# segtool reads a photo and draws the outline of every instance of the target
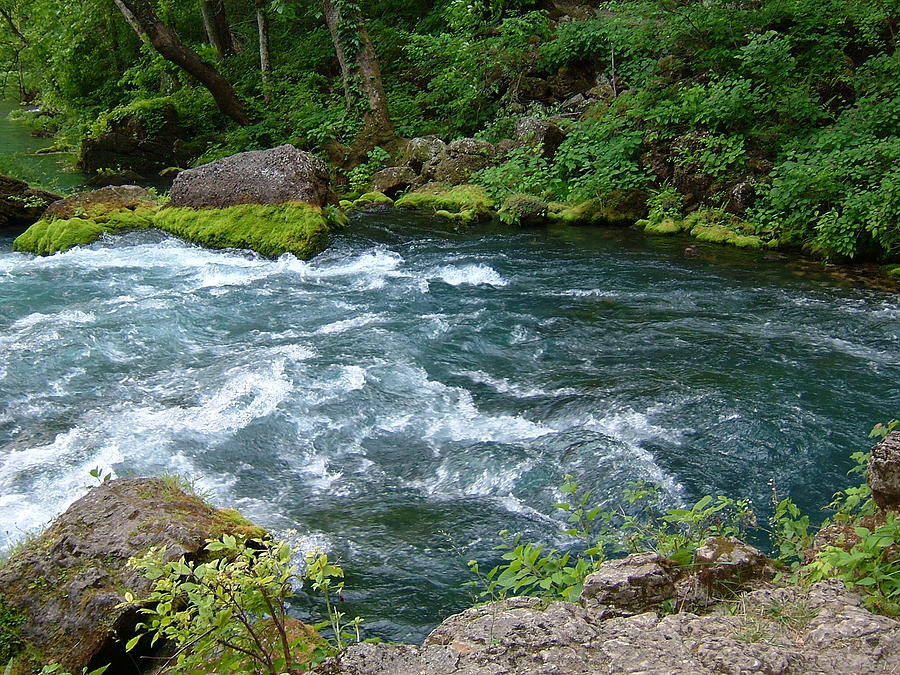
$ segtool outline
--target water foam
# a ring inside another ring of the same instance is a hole
[[[488,265],[478,263],[459,266],[444,266],[432,269],[427,274],[428,279],[440,280],[449,285],[454,286],[470,285],[475,286],[484,285],[498,287],[508,286],[508,281]]]

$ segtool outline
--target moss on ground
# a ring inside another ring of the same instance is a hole
[[[438,216],[466,223],[490,217],[494,204],[484,188],[480,186],[467,184],[454,186],[442,183],[430,183],[412,192],[406,194],[395,202],[396,207],[405,208],[430,209]]]
[[[25,621],[24,615],[17,610],[7,605],[1,593],[0,596],[0,664],[5,664],[24,647],[21,635],[21,628]]]

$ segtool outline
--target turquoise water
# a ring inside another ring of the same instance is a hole
[[[195,478],[217,504],[233,506],[279,534],[293,529],[301,547],[325,546],[342,560],[349,572],[345,611],[365,616],[370,633],[393,639],[419,639],[442,618],[468,604],[466,559],[489,559],[497,529],[521,530],[565,544],[551,513],[563,474],[572,473],[603,500],[613,500],[627,480],[659,481],[669,502],[690,501],[709,491],[749,497],[765,510],[771,480],[810,510],[847,484],[850,452],[866,448],[870,426],[898,414],[900,304],[896,295],[836,281],[817,266],[709,246],[700,257],[683,258],[684,241],[645,238],[636,233],[572,228],[520,231],[489,226],[458,232],[427,219],[388,211],[358,217],[331,249],[310,262],[204,250],[150,231],[45,258],[10,253],[11,238],[0,239],[0,539],[4,545],[45,522],[82,494],[96,465],[121,476],[175,472]],[[301,615],[311,608],[302,597],[296,606]]]

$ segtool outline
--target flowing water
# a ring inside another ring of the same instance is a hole
[[[669,501],[689,501],[711,491],[749,497],[765,509],[771,480],[811,510],[848,483],[849,452],[866,448],[869,427],[898,413],[900,303],[894,294],[840,284],[797,263],[767,260],[764,255],[708,247],[703,257],[683,258],[684,242],[592,229],[514,230],[485,226],[458,233],[429,219],[387,211],[358,217],[330,250],[309,262],[203,249],[151,232],[138,233],[42,259],[10,252],[11,237],[0,240],[0,542],[5,545],[49,520],[82,493],[97,465],[120,476],[177,473],[195,478],[217,504],[232,506],[279,533],[294,529],[304,547],[323,546],[338,555],[349,571],[345,610],[365,617],[371,634],[414,641],[446,615],[468,605],[466,559],[489,560],[498,529],[520,530],[564,544],[551,513],[563,475],[570,472],[602,500],[613,500],[630,479],[660,482]]]

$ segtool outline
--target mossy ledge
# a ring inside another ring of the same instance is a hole
[[[741,248],[757,249],[777,247],[778,241],[767,241],[753,233],[753,226],[734,216],[717,209],[700,209],[682,219],[669,216],[659,216],[637,221],[636,225],[647,233],[655,235],[668,235],[686,233],[700,241],[729,245]]]
[[[290,253],[302,259],[311,258],[326,248],[330,232],[344,224],[344,217],[340,212],[300,202],[288,202],[276,205],[248,204],[217,208],[166,207],[157,212],[154,224],[157,228],[183,239],[211,248],[248,248],[266,257],[276,257],[284,253]]]
[[[429,209],[437,216],[465,223],[491,218],[494,203],[482,186],[468,184],[452,186],[445,183],[429,183],[414,191],[406,194],[396,201],[395,206],[402,208]]]
[[[270,258],[289,253],[305,260],[326,249],[330,232],[347,222],[341,212],[300,202],[288,202],[276,205],[249,204],[218,208],[167,207],[105,210],[100,207],[70,218],[46,217],[33,225],[14,241],[13,250],[41,255],[49,255],[92,243],[105,234],[118,234],[126,231],[154,227],[191,242],[212,248],[245,248]]]

